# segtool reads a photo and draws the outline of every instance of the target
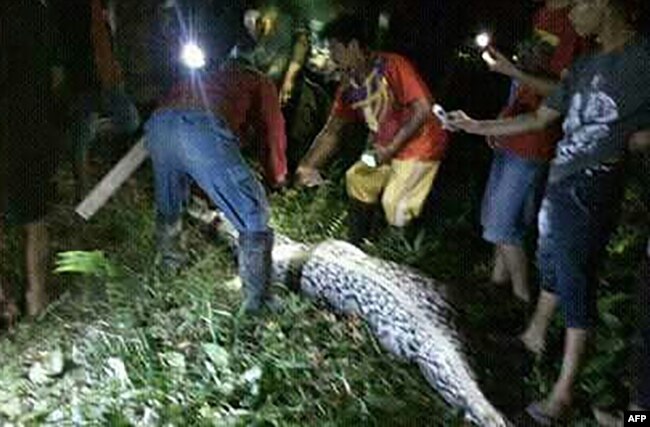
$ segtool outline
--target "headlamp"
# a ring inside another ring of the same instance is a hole
[[[206,59],[205,55],[203,51],[196,43],[192,42],[187,42],[183,47],[181,53],[181,59],[184,64],[189,68],[195,70],[203,68],[206,64]]]

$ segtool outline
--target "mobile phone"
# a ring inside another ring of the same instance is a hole
[[[367,166],[371,168],[373,168],[377,167],[377,160],[374,152],[370,151],[368,151],[363,153],[360,160]]]
[[[448,124],[448,119],[447,114],[445,110],[442,106],[438,104],[434,104],[432,108],[432,111],[435,116],[439,119],[443,126],[445,128]]]

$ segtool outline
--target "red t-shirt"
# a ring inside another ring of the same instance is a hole
[[[568,68],[576,56],[586,50],[586,42],[575,32],[568,16],[570,8],[550,9],[543,7],[535,14],[533,21],[535,34],[556,48],[550,62],[550,72],[558,78],[560,78],[562,71]],[[562,134],[560,124],[553,128],[500,138],[500,146],[505,149],[525,158],[544,161],[548,161],[553,158],[555,147]],[[512,102],[500,113],[504,117],[510,117],[535,111],[542,103],[544,97],[525,85],[519,85]]]
[[[206,105],[218,117],[226,121],[230,130],[237,135],[242,146],[246,146],[249,125],[255,133],[257,142],[253,147],[258,157],[264,166],[267,179],[273,184],[278,184],[284,181],[287,175],[285,123],[281,110],[277,91],[273,82],[261,73],[243,67],[226,65],[207,75],[199,81],[196,77],[182,81],[173,87],[162,103],[161,107],[206,109]]]
[[[533,24],[535,33],[550,44],[556,48],[550,64],[550,71],[559,78],[563,70],[567,69],[577,56],[585,52],[587,44],[575,31],[569,18],[570,7],[555,9],[550,9],[543,7],[534,15]]]
[[[374,145],[383,146],[389,145],[396,134],[411,118],[409,104],[421,98],[431,102],[432,98],[430,91],[411,63],[400,55],[389,53],[379,53],[372,73],[362,87],[350,83],[342,85],[337,92],[331,114],[349,121],[365,121],[374,137]],[[443,157],[447,144],[447,134],[432,114],[416,133],[394,157],[398,160],[439,160]]]

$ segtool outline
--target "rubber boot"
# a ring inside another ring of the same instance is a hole
[[[375,206],[351,199],[348,211],[348,241],[358,247],[369,235],[374,221],[375,211]]]
[[[275,304],[274,300],[271,298],[269,290],[271,280],[272,268],[273,231],[266,232],[240,232],[239,237],[239,258],[238,267],[244,293],[244,300],[242,308],[243,312],[249,314],[254,314],[259,312],[263,306],[267,305],[271,306]]]
[[[160,221],[156,223],[156,247],[160,268],[163,274],[176,274],[186,264],[187,258],[183,252],[181,242],[182,222],[180,219],[172,223],[167,223]]]

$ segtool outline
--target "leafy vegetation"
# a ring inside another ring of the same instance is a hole
[[[338,318],[315,304],[278,287],[286,306],[282,314],[267,314],[255,320],[235,316],[240,299],[240,286],[227,244],[206,238],[196,225],[185,229],[192,264],[175,278],[160,277],[153,265],[153,223],[150,178],[144,169],[90,223],[82,224],[67,207],[58,206],[52,217],[55,250],[59,253],[55,282],[60,296],[44,316],[0,338],[0,425],[161,425],[232,426],[365,425],[369,426],[462,425],[460,417],[436,396],[415,368],[397,361],[384,352],[360,320]],[[365,245],[372,254],[418,267],[428,275],[450,282],[464,298],[459,317],[470,338],[499,329],[512,334],[525,321],[525,311],[504,294],[482,285],[488,272],[489,248],[478,239],[468,203],[458,200],[442,209],[435,222],[425,222],[406,234],[385,229]],[[624,219],[611,248],[600,306],[602,320],[591,362],[582,376],[582,388],[590,402],[619,403],[625,393],[619,382],[625,371],[624,359],[631,332],[628,305],[636,263],[645,234],[640,227],[644,207],[637,196],[640,188],[630,186]],[[287,190],[272,197],[274,228],[300,241],[315,242],[345,234],[345,197],[339,172],[330,184],[316,190]],[[544,359],[527,378],[514,378],[522,384],[524,401],[547,391],[558,369],[557,358]],[[467,343],[488,394],[503,392],[503,378],[498,370],[499,361],[487,363],[479,344]],[[2,250],[1,276],[21,282],[20,235],[15,231]],[[507,410],[515,385],[496,401]],[[579,425],[590,425],[587,406],[582,404]],[[61,188],[71,188],[64,173]],[[559,340],[560,323],[553,331]]]

